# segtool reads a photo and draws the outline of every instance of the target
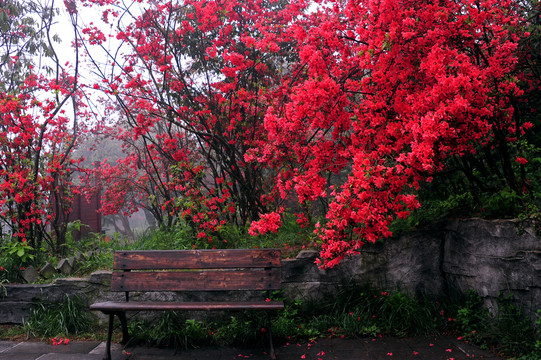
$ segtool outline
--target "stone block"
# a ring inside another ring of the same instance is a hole
[[[77,266],[77,261],[76,257],[73,256],[73,257],[68,258],[68,263],[74,272],[76,270]]]
[[[56,268],[56,270],[60,272],[65,275],[70,275],[73,273],[73,269],[70,265],[68,259],[64,259],[66,258],[63,259],[62,258]]]
[[[5,301],[15,303],[19,302],[36,301],[40,301],[45,293],[49,291],[51,284],[8,284],[4,286],[6,294],[4,293],[0,293],[0,306]]]
[[[92,273],[89,278],[89,283],[93,284],[97,284],[101,285],[110,286],[111,282],[112,272],[110,271],[104,270],[100,270]]]
[[[25,270],[24,269],[21,275],[25,281],[25,282],[29,283],[33,283],[39,280],[39,274],[36,269],[32,266],[28,266]]]
[[[0,304],[0,323],[5,324],[22,324],[25,319],[27,319],[33,306],[32,302],[24,301],[11,302],[9,301],[2,301]]]
[[[40,269],[39,273],[43,278],[48,279],[50,278],[57,273],[57,272],[55,268],[52,264],[48,263],[47,263]]]
[[[314,259],[314,262],[317,257],[318,257],[319,253],[318,251],[314,250],[301,250],[296,257],[298,259]]]

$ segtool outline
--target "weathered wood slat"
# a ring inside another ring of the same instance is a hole
[[[120,251],[115,253],[114,269],[119,270],[169,269],[190,269],[223,268],[280,267],[281,254],[279,249],[229,249],[227,250],[203,250],[181,251],[169,250],[147,251]]]
[[[90,306],[90,310],[99,310],[105,312],[132,311],[200,311],[223,310],[281,310],[285,307],[282,301],[237,302],[180,302],[176,303],[172,302],[138,302],[134,301],[126,302],[118,302],[108,301],[110,302],[95,303]]]
[[[277,268],[266,269],[225,271],[221,270],[193,271],[164,271],[142,272],[137,271],[131,272],[114,272],[112,276],[111,287],[111,291],[219,291],[242,290],[276,290],[281,288],[281,270]]]

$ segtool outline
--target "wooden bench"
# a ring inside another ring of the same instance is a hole
[[[270,291],[281,289],[281,253],[279,249],[232,249],[230,250],[195,250],[123,251],[115,252],[114,265],[111,282],[111,291],[125,292],[126,301],[110,301],[95,303],[90,306],[90,310],[98,310],[109,316],[108,330],[105,359],[111,360],[111,345],[114,316],[119,318],[122,329],[122,344],[127,343],[129,336],[127,326],[126,311],[200,311],[223,310],[267,310],[269,342],[271,359],[275,359],[269,310],[283,310],[284,304],[280,301],[269,301]],[[176,302],[130,301],[129,292],[189,291],[261,291],[261,301],[194,302]]]

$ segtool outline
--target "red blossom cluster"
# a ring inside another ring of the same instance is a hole
[[[67,338],[55,338],[57,337],[53,338],[52,337],[51,341],[53,345],[53,346],[62,345],[68,345],[69,343],[69,339]]]
[[[487,142],[497,129],[516,129],[512,100],[523,95],[514,75],[518,63],[517,46],[524,34],[515,26],[520,18],[511,1],[485,1],[401,2],[381,0],[362,2],[331,1],[289,28],[288,37],[295,40],[298,59],[275,93],[274,104],[268,108],[264,121],[269,140],[249,153],[250,159],[282,169],[277,183],[281,196],[286,197],[293,189],[302,203],[324,197],[330,200],[325,223],[317,226],[316,231],[322,242],[322,266],[333,267],[345,256],[355,254],[364,243],[390,236],[389,226],[395,218],[404,218],[420,206],[415,194],[421,182],[430,181],[433,174],[442,170],[445,158],[474,153],[478,145]],[[326,174],[340,174],[346,172],[347,179],[333,187]],[[525,159],[516,159],[523,165]]]

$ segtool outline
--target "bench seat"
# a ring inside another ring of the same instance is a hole
[[[237,302],[180,302],[134,301],[122,301],[118,302],[114,301],[107,301],[90,305],[90,310],[97,310],[106,313],[124,311],[203,311],[236,310],[284,310],[284,303],[281,301],[259,301]]]

